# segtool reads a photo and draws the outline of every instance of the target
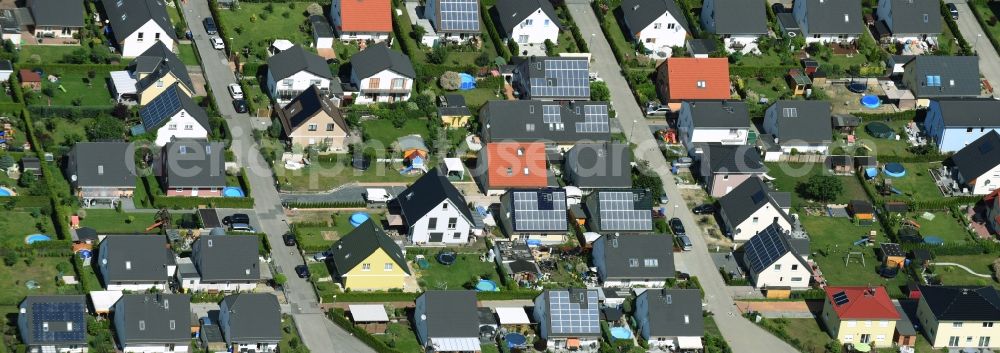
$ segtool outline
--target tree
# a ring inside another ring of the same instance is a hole
[[[557,54],[557,48],[555,44],[550,39],[546,39],[544,43],[546,55],[549,56],[556,56]]]
[[[128,106],[124,104],[118,103],[114,108],[111,114],[115,117],[121,119],[125,119],[131,116],[131,113]]]
[[[457,73],[453,71],[447,71],[440,77],[439,82],[440,86],[444,89],[450,91],[456,90],[460,87],[461,83],[461,76]]]
[[[116,118],[105,116],[101,116],[96,119],[91,127],[87,129],[87,135],[90,140],[120,139],[125,135],[126,127],[122,121]]]
[[[446,46],[442,45],[436,45],[427,56],[428,63],[437,64],[442,64],[446,62],[449,54],[449,51]]]
[[[19,257],[16,251],[12,250],[7,250],[4,255],[4,264],[9,267],[15,265],[18,261]]]
[[[490,64],[490,58],[489,54],[485,51],[483,51],[475,60],[475,64],[479,66],[486,66]]]
[[[287,281],[287,277],[283,274],[279,273],[274,275],[273,279],[276,285],[279,286],[283,286]]]
[[[282,132],[283,128],[281,123],[278,118],[273,118],[271,124],[268,129],[268,135],[273,138],[279,138]]]
[[[610,92],[608,87],[606,83],[602,81],[595,81],[590,84],[591,94],[591,101],[610,101]]]
[[[413,30],[412,35],[415,40],[420,44],[421,40],[426,33],[426,30],[421,26],[416,26],[412,27]]]
[[[507,43],[508,48],[512,55],[516,56],[520,56],[519,48],[518,44],[512,39],[509,39]]]
[[[310,16],[314,15],[319,16],[323,15],[323,10],[322,6],[317,3],[311,3],[307,6],[306,11]]]
[[[18,185],[26,189],[31,189],[35,184],[38,180],[37,176],[31,172],[25,172],[21,174],[21,175],[18,181]]]
[[[830,201],[836,198],[843,190],[843,181],[836,177],[831,175],[812,175],[807,181],[799,183],[796,187],[797,192],[802,196],[811,199],[819,201]]]
[[[0,170],[6,171],[8,169],[12,167],[15,163],[15,160],[9,155],[5,154],[2,156],[0,156]]]

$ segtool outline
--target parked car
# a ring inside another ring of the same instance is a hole
[[[242,232],[255,233],[256,231],[250,224],[246,223],[233,223],[230,227],[231,231]]]
[[[310,272],[307,266],[305,265],[299,265],[295,267],[295,271],[299,278],[309,278],[310,276]]]
[[[222,221],[223,225],[228,225],[236,223],[242,223],[249,224],[250,222],[249,214],[237,213],[229,216],[224,217]]]
[[[233,99],[242,99],[244,98],[244,94],[240,85],[235,83],[227,85],[227,88],[230,94]]]
[[[957,20],[959,19],[959,15],[957,7],[954,3],[947,3],[946,5],[949,12],[952,17],[953,20]]]
[[[707,214],[713,214],[716,210],[714,205],[710,204],[703,204],[693,208],[692,210],[694,214],[704,215]]]
[[[674,235],[681,236],[686,234],[684,226],[681,220],[677,217],[670,219],[668,223],[670,228]]]
[[[681,235],[677,237],[677,240],[681,247],[683,251],[690,251],[693,249],[693,245],[691,242],[689,237],[685,235]]]
[[[217,33],[217,27],[215,22],[213,18],[209,17],[208,17],[203,20],[203,24],[208,35],[216,35]]]
[[[674,167],[683,168],[687,168],[691,167],[693,163],[693,159],[689,157],[680,157],[673,161],[672,164]]]
[[[285,245],[288,246],[296,246],[297,242],[295,236],[290,232],[284,234],[282,238]]]
[[[248,107],[245,99],[234,99],[232,102],[234,110],[238,113],[247,113],[248,111]]]
[[[664,193],[660,195],[659,200],[659,201],[661,205],[666,204],[669,202],[669,197]]]
[[[669,107],[665,105],[661,105],[655,102],[649,102],[646,108],[645,115],[648,117],[662,116],[666,116],[670,111]]]
[[[214,49],[221,50],[225,48],[225,45],[222,39],[218,37],[212,37],[211,36],[210,41]]]

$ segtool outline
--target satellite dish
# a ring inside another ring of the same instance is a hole
[[[71,180],[75,182],[76,180],[77,182],[77,175],[73,174],[75,175],[71,175]]]
[[[796,37],[797,35],[797,33],[793,31],[789,31],[787,34],[788,37]]]

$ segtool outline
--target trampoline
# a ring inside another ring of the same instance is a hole
[[[867,84],[866,84],[862,82],[850,82],[847,86],[848,90],[855,93],[863,93],[868,90],[867,89]]]
[[[617,340],[626,340],[631,339],[632,334],[628,328],[624,327],[610,327],[610,333],[613,338]]]
[[[873,95],[864,95],[860,100],[861,105],[867,108],[872,109],[878,109],[881,105],[881,100],[877,96]]]
[[[245,197],[245,195],[242,189],[238,187],[225,187],[222,192],[223,196],[226,197]]]
[[[494,292],[499,291],[498,285],[494,281],[486,279],[481,279],[476,283],[475,288],[476,290],[482,292]]]
[[[451,265],[456,261],[457,257],[456,253],[454,252],[443,252],[439,254],[438,254],[436,258],[438,262],[444,265]]]
[[[874,122],[866,125],[865,128],[866,132],[873,137],[878,138],[882,138],[887,139],[892,138],[896,135],[892,128],[885,124],[880,122]]]
[[[364,171],[370,167],[371,163],[371,159],[365,156],[359,154],[352,158],[352,167],[356,169]]]
[[[33,244],[37,242],[42,242],[51,240],[52,239],[48,236],[43,234],[32,234],[25,237],[25,243],[28,244]]]
[[[0,187],[0,197],[5,197],[14,196],[16,195],[13,190],[10,189],[6,187]]]
[[[521,347],[525,346],[527,342],[527,337],[519,333],[510,333],[504,336],[504,340],[507,342],[508,348],[512,348]]]
[[[924,243],[931,245],[939,246],[944,244],[944,243],[943,239],[937,236],[927,236],[925,237],[924,238]]]
[[[901,226],[897,233],[898,238],[903,242],[908,243],[920,243],[924,241],[920,235],[918,230],[914,227],[906,225]]]
[[[889,177],[898,178],[905,176],[906,172],[905,168],[902,164],[893,162],[894,163],[887,163],[883,168],[883,173]]]
[[[358,212],[351,215],[349,219],[350,224],[355,228],[359,226],[370,219],[370,216],[366,213],[362,212]]]
[[[472,75],[464,73],[460,73],[461,81],[459,89],[464,91],[465,90],[471,90],[476,88],[476,83],[475,79]]]

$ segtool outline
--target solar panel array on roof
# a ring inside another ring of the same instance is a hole
[[[512,217],[516,231],[526,231],[530,230],[541,231],[558,231],[567,229],[567,212],[565,191],[519,191],[512,193],[514,206]]]
[[[844,291],[840,291],[834,294],[833,294],[832,298],[836,306],[840,306],[848,303],[849,302],[849,298],[845,292]]]
[[[142,122],[147,131],[152,130],[158,127],[171,117],[180,109],[181,105],[177,90],[177,85],[172,85],[168,88],[149,104],[142,108],[141,113]]]
[[[579,295],[585,295],[587,298],[570,298],[570,292],[566,291],[554,291],[550,292],[550,298],[549,308],[551,312],[551,322],[552,334],[600,334],[598,302],[598,295],[596,290],[587,290],[585,294],[581,292]],[[581,305],[581,302],[587,306]]]
[[[34,342],[71,342],[84,340],[84,310],[83,303],[59,302],[44,303],[32,303],[32,320],[33,326],[32,333]]]
[[[562,123],[561,114],[561,110],[560,106],[556,105],[544,105],[543,108],[543,123]]]
[[[779,227],[772,225],[759,233],[744,245],[745,251],[745,260],[749,265],[754,273],[760,273],[776,261],[788,251],[781,239],[783,235],[778,231]]]
[[[624,230],[635,231],[648,230],[652,228],[652,217],[649,210],[636,210],[634,206],[635,204],[635,196],[633,192],[600,192],[598,196],[600,211],[600,221],[602,230]]]
[[[586,60],[554,59],[549,59],[544,62],[544,77],[535,77],[531,78],[531,95],[539,97],[590,97],[589,64]]]
[[[479,6],[477,0],[440,0],[441,30],[450,31],[468,31],[472,32],[479,31],[479,16],[478,12]]]
[[[580,122],[576,123],[576,128],[578,132],[591,133],[605,133],[609,132],[609,128],[608,107],[605,105],[584,105],[584,122]]]
[[[760,204],[763,200],[764,201],[767,196],[766,192],[762,190],[758,191],[751,196],[751,199],[754,205]]]

